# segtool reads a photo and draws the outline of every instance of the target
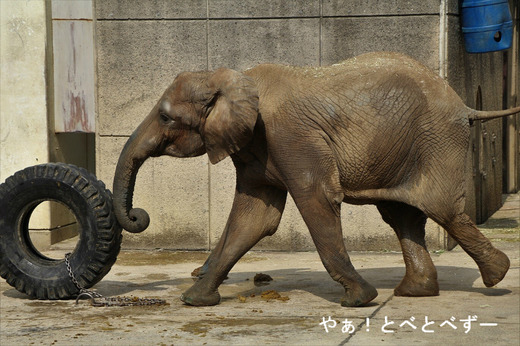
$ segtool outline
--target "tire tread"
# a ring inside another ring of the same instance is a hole
[[[82,254],[83,260],[88,262],[81,266],[82,270],[76,273],[76,277],[80,285],[85,288],[89,288],[98,282],[108,273],[115,262],[120,251],[122,238],[121,229],[112,212],[112,195],[103,182],[99,181],[94,175],[83,168],[68,164],[60,163],[49,163],[26,168],[17,172],[0,185],[0,208],[3,204],[7,205],[9,199],[16,198],[15,189],[25,184],[32,184],[36,187],[40,183],[59,186],[66,185],[73,189],[74,193],[80,194],[82,199],[86,202],[94,220],[92,224],[95,229],[91,230],[95,235],[95,245],[89,254]],[[10,245],[0,241],[0,275],[12,286],[22,292],[39,299],[62,299],[69,298],[77,294],[78,290],[67,275],[54,280],[49,279],[39,283],[36,278],[29,278],[18,271],[16,260],[7,257],[3,248]],[[0,230],[2,232],[14,225],[8,225]]]

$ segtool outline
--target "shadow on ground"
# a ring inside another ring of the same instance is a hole
[[[276,290],[280,292],[287,292],[293,290],[302,290],[334,303],[338,303],[340,298],[343,294],[343,288],[331,279],[326,271],[314,271],[304,268],[261,271],[274,279],[268,285],[255,286],[253,279],[257,272],[246,272],[230,273],[228,278],[221,286],[221,292],[232,287],[237,292],[233,295],[249,296],[253,294],[258,295],[267,290]],[[103,280],[94,287],[102,296],[115,296],[132,295],[136,291],[144,291],[151,296],[163,296],[166,291],[177,288],[174,294],[178,296],[193,284],[193,279],[188,277],[173,279],[169,279],[140,283],[136,281],[118,280]],[[488,296],[502,296],[513,292],[507,289],[478,287],[473,287],[473,283],[480,278],[479,270],[453,266],[438,266],[437,269],[441,294],[445,291],[459,291],[479,293]],[[357,272],[378,289],[393,289],[399,284],[405,272],[404,268],[399,267],[361,269]],[[31,300],[32,298],[13,289],[8,289],[2,295],[12,298]],[[223,293],[223,300],[229,299]],[[166,274],[157,274],[166,278]],[[173,293],[167,293],[170,297]],[[169,298],[177,298],[173,296]]]
[[[489,219],[483,224],[478,225],[479,230],[480,229],[486,229],[503,228],[516,229],[520,226],[519,225],[518,219],[514,218],[501,218],[499,219]]]

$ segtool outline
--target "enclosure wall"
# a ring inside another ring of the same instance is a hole
[[[144,1],[135,6],[131,0],[104,0],[94,2],[97,72],[97,87],[96,156],[98,177],[111,185],[118,156],[131,133],[152,108],[164,90],[181,70],[209,70],[225,67],[241,70],[265,62],[299,65],[329,65],[365,52],[386,50],[406,53],[422,62],[448,80],[469,106],[475,107],[477,88],[481,86],[483,108],[488,109],[501,109],[503,53],[490,53],[471,56],[465,53],[460,27],[459,4],[454,0],[420,1],[303,0],[237,1],[214,0],[174,1],[167,0]],[[152,225],[142,234],[125,234],[125,246],[143,248],[208,249],[214,246],[224,228],[232,203],[235,179],[234,168],[229,158],[216,165],[211,165],[205,155],[199,158],[179,159],[163,157],[146,160],[137,177],[134,206],[149,210]],[[343,205],[342,212],[345,241],[349,249],[366,250],[399,250],[399,245],[393,232],[381,219],[375,207]],[[259,242],[255,248],[290,251],[314,249],[311,238],[293,202],[289,200],[278,233]],[[501,175],[501,145],[483,144],[493,165],[486,173],[494,207],[500,203]],[[443,231],[430,220],[427,226],[428,242],[432,249],[445,248],[447,240]],[[472,148],[468,156],[468,210],[474,217],[476,212]],[[501,121],[487,123],[486,130],[501,139]]]

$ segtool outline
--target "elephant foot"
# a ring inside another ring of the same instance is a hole
[[[363,282],[357,285],[347,288],[345,293],[340,302],[342,306],[347,307],[351,307],[364,306],[378,296],[378,291],[371,285],[367,282],[363,280]]]
[[[210,291],[199,288],[199,284],[198,286],[197,283],[190,288],[182,294],[180,298],[185,304],[193,306],[210,306],[219,304],[221,298],[218,290]]]
[[[405,276],[401,282],[394,290],[394,296],[408,296],[412,297],[429,296],[439,296],[439,288],[437,279],[435,274],[435,277],[431,277],[417,278],[418,277],[410,278],[409,276]]]
[[[495,249],[495,253],[490,260],[483,264],[479,264],[479,268],[482,276],[483,281],[486,287],[491,287],[496,285],[503,279],[506,274],[508,270],[510,265],[510,261],[508,257],[501,250]]]

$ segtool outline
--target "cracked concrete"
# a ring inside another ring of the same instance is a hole
[[[458,247],[448,252],[439,251],[431,254],[438,271],[441,296],[416,298],[394,297],[393,290],[404,274],[404,264],[401,254],[396,252],[351,252],[351,258],[359,273],[378,289],[379,296],[365,308],[343,308],[338,304],[344,290],[328,276],[316,252],[283,253],[277,252],[249,252],[233,269],[220,289],[222,300],[221,305],[210,307],[191,307],[182,304],[178,296],[193,283],[190,273],[204,262],[207,252],[137,251],[123,251],[109,274],[93,288],[105,296],[134,296],[166,299],[169,305],[133,307],[91,307],[85,299],[76,306],[74,301],[42,301],[30,299],[9,286],[3,279],[0,283],[0,345],[61,345],[100,344],[121,345],[248,344],[341,345],[349,343],[360,345],[389,344],[518,344],[520,332],[519,310],[520,304],[520,241],[520,200],[518,194],[509,196],[504,207],[480,228],[511,259],[511,268],[503,281],[493,288],[486,288],[482,282],[476,263]],[[269,274],[273,279],[266,285],[256,286],[252,280],[257,273]],[[261,293],[274,289],[289,300],[262,299]],[[52,250],[57,257],[71,244],[62,245]],[[330,316],[327,333],[323,321],[328,321]],[[473,319],[470,330],[468,318]]]

